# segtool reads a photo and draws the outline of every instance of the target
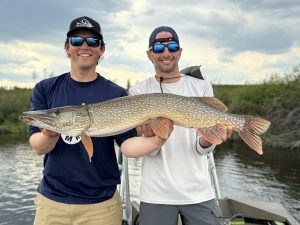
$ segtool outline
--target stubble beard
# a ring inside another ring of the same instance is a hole
[[[162,72],[165,73],[170,73],[174,72],[177,67],[177,64],[175,63],[171,64],[173,65],[166,66],[157,64],[157,69]]]

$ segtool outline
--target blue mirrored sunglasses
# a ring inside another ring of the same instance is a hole
[[[155,53],[160,53],[164,52],[166,46],[168,48],[169,52],[177,52],[180,48],[179,44],[177,43],[169,43],[167,44],[157,44],[153,45],[150,49],[151,50]]]
[[[83,38],[85,37],[75,36],[71,36],[69,39],[69,43],[73,46],[82,46],[85,41],[89,47],[94,47],[92,48],[99,47],[101,43],[101,41],[99,38],[91,37]]]

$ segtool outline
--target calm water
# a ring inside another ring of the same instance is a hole
[[[300,151],[285,150],[265,149],[264,155],[260,156],[256,154],[243,144],[231,146],[229,144],[220,146],[216,150],[215,159],[222,197],[243,198],[247,198],[277,202],[281,204],[300,222]],[[33,200],[36,193],[36,188],[41,178],[42,168],[42,157],[34,155],[26,142],[26,138],[18,139],[14,137],[0,137],[0,225],[8,224],[13,225],[28,225],[32,224],[35,211]],[[129,159],[130,185],[132,198],[137,200],[139,193],[141,159]]]

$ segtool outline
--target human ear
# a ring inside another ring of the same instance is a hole
[[[147,51],[147,55],[149,60],[153,63],[152,57],[150,56],[152,56],[150,51]]]

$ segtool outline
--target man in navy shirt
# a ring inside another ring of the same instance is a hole
[[[120,175],[117,164],[114,145],[114,139],[121,148],[123,153],[129,157],[137,157],[148,154],[160,148],[166,140],[158,137],[136,137],[136,131],[132,130],[115,136],[92,138],[95,151],[91,163],[89,160],[83,145],[79,137],[64,136],[49,130],[30,127],[30,137],[29,141],[35,153],[39,155],[44,155],[44,163],[43,178],[39,186],[35,202],[37,209],[34,224],[39,225],[53,224],[116,225],[121,224],[122,216],[122,209],[120,197],[115,187],[120,183]],[[102,32],[99,23],[88,17],[84,16],[73,20],[70,25],[65,44],[65,50],[71,62],[70,72],[51,78],[43,80],[36,85],[31,96],[31,110],[39,110],[71,105],[78,105],[99,102],[127,95],[125,89],[106,79],[96,72],[96,67],[105,50],[105,45]],[[173,126],[170,124],[170,132]]]

